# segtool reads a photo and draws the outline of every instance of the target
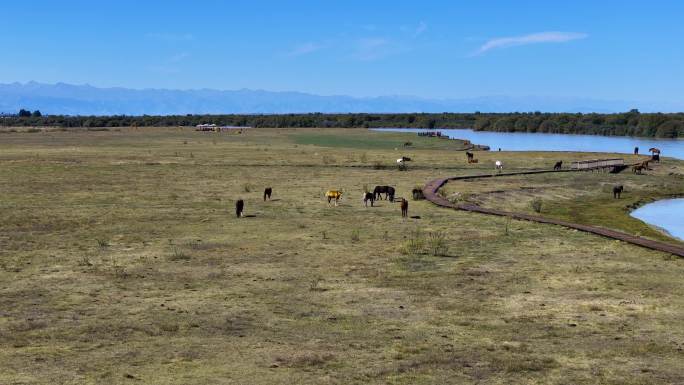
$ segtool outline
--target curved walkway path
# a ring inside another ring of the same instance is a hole
[[[537,171],[532,171],[465,176],[436,179],[429,182],[423,187],[423,193],[426,199],[434,204],[443,207],[485,214],[510,217],[514,219],[531,221],[541,223],[557,225],[627,242],[647,248],[673,254],[684,258],[684,247],[663,242],[648,239],[596,226],[579,224],[551,218],[521,213],[509,212],[501,210],[484,208],[473,204],[456,204],[437,194],[437,191],[450,180],[459,180],[484,178],[504,176],[537,174],[555,172],[572,172],[577,170],[562,170],[558,171],[546,170],[541,170]]]

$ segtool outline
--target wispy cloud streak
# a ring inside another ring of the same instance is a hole
[[[473,55],[474,56],[481,55],[489,51],[496,49],[534,44],[549,43],[562,43],[587,38],[588,34],[584,33],[568,32],[555,32],[543,32],[519,36],[497,38],[489,40],[478,49]]]
[[[311,42],[307,42],[296,47],[288,52],[288,56],[300,56],[310,54],[320,50],[325,47],[323,45]]]

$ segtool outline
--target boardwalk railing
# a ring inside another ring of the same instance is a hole
[[[600,159],[581,161],[576,161],[571,163],[571,168],[575,170],[587,170],[601,168],[615,167],[624,166],[624,159],[619,159]]]

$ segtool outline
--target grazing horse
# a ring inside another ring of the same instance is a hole
[[[268,197],[268,200],[272,199],[271,198],[272,193],[272,189],[271,187],[267,187],[264,191],[264,197],[263,195],[264,201],[266,201]]]
[[[236,212],[236,216],[239,218],[243,216],[244,206],[244,202],[242,199],[238,199],[240,200],[237,200],[235,206]]]
[[[635,147],[634,150],[634,155],[638,155],[639,151],[639,147]]]
[[[661,151],[657,148],[650,148],[649,150],[652,154],[651,160],[655,161],[659,163]]]
[[[557,162],[556,162],[553,168],[555,170],[561,170],[563,161],[559,161]]]
[[[472,163],[471,162],[474,158],[474,154],[470,152],[466,151],[466,154],[468,163]]]
[[[497,160],[495,163],[495,168],[498,170],[503,170],[503,163],[501,161]]]
[[[363,201],[366,208],[368,205],[369,200],[372,208],[373,207],[375,199],[375,195],[374,194],[370,192],[366,192],[363,196]]]
[[[402,217],[407,217],[408,215],[408,201],[402,197],[401,206]]]
[[[425,199],[422,189],[418,188],[414,188],[412,191],[412,196],[414,200],[420,200]]]
[[[621,193],[623,192],[624,188],[622,185],[618,185],[613,187],[613,193],[614,199],[620,199]]]
[[[644,168],[643,164],[638,164],[640,165],[634,165],[632,168],[632,170],[634,174],[642,174],[642,172]]]
[[[336,190],[328,190],[325,195],[328,201],[329,206],[332,200],[334,200],[334,205],[337,206],[338,202],[341,198],[342,194],[342,191]]]
[[[643,161],[641,164],[645,170],[650,170],[649,164],[651,160],[646,160],[648,161]]]
[[[394,200],[395,190],[393,187],[389,186],[376,186],[374,189],[373,193],[375,197],[376,200],[382,200],[382,198],[381,194],[384,193],[385,195],[385,199],[387,199],[391,202],[395,201]]]

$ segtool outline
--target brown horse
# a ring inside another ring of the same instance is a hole
[[[271,198],[272,193],[272,189],[271,187],[267,187],[264,191],[264,195],[263,197],[264,201],[272,199]]]
[[[634,165],[632,168],[632,172],[635,174],[641,174],[645,167],[644,168],[643,164],[638,164],[640,165]]]
[[[407,217],[408,215],[408,201],[402,197],[401,206],[402,217]]]
[[[554,168],[553,166],[554,171],[557,170],[561,170],[563,161],[559,161],[555,163]]]
[[[468,163],[472,163],[471,162],[474,158],[474,154],[470,152],[467,152],[466,150],[466,154]]]

